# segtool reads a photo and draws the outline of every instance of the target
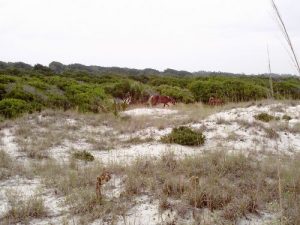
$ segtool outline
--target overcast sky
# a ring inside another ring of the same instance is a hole
[[[52,61],[59,61],[65,64],[80,63],[88,65],[115,66],[135,68],[152,68],[162,70],[169,68],[181,70],[196,71],[200,70],[253,73],[262,73],[267,72],[267,44],[269,45],[273,72],[282,73],[296,73],[285,48],[285,43],[274,19],[269,0],[100,0],[0,0],[0,61],[22,61],[33,64],[39,63],[47,65]],[[276,0],[285,21],[297,51],[300,56],[300,0]]]

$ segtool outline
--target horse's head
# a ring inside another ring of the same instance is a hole
[[[176,102],[174,98],[170,97],[169,98],[170,102],[174,105],[176,104]]]

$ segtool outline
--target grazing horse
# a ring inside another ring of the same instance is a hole
[[[208,103],[209,105],[214,106],[219,105],[223,105],[224,103],[225,102],[221,99],[213,97],[210,97]]]
[[[164,104],[164,107],[170,105],[167,103],[172,103],[174,106],[176,102],[172,97],[167,96],[153,95],[149,98],[149,101],[151,105],[151,106],[155,106],[159,104]]]

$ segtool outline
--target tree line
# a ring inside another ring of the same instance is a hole
[[[18,116],[25,112],[31,112],[43,110],[45,108],[63,109],[64,110],[75,109],[81,112],[109,112],[113,110],[113,98],[123,98],[130,93],[133,103],[145,103],[151,95],[156,94],[167,95],[173,97],[176,101],[186,103],[202,102],[207,103],[210,97],[215,97],[220,98],[226,102],[231,102],[252,101],[264,99],[270,97],[269,78],[265,75],[252,75],[250,76],[224,73],[202,72],[199,74],[173,70],[169,69],[162,72],[151,69],[140,70],[112,67],[111,68],[92,66],[85,66],[78,64],[69,65],[67,66],[57,62],[53,62],[47,67],[39,64],[32,66],[21,62],[17,63],[8,63],[0,62],[0,115],[5,118],[13,118]],[[274,96],[277,99],[300,99],[300,82],[298,78],[293,76],[273,76]]]

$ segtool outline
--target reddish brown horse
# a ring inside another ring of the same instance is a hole
[[[221,105],[225,104],[223,103],[225,102],[221,99],[213,97],[210,97],[209,100],[208,104],[212,106]]]
[[[150,101],[151,106],[155,106],[159,104],[164,104],[164,108],[166,106],[169,106],[168,103],[173,103],[171,104],[175,105],[176,101],[172,98],[168,96],[152,95],[149,99],[149,103]]]

